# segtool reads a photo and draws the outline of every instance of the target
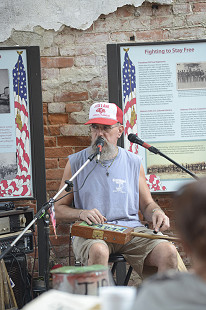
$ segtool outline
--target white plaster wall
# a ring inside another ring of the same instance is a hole
[[[73,28],[85,30],[90,27],[95,20],[102,14],[106,15],[117,10],[116,9],[130,3],[136,7],[140,6],[145,0],[0,0],[0,42],[2,42],[9,38],[13,29],[21,31],[32,31],[34,27],[39,25],[45,29],[51,29],[58,30],[63,25],[69,26]],[[162,4],[171,4],[174,0],[147,0],[148,2]]]

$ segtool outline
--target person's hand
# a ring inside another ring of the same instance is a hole
[[[84,221],[88,223],[90,225],[92,225],[92,223],[99,224],[104,224],[105,220],[106,222],[107,220],[98,210],[94,208],[95,209],[89,210],[81,210],[79,217],[79,219]]]
[[[170,227],[170,223],[169,219],[161,209],[155,209],[152,216],[153,228],[155,232],[161,231],[165,231],[166,230]]]

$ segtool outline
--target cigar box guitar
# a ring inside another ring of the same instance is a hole
[[[103,240],[107,242],[122,244],[124,244],[131,240],[134,237],[130,234],[135,230],[133,228],[111,224],[106,223],[104,224],[95,224],[89,225],[85,222],[77,222],[72,225],[71,231],[71,235],[74,236],[79,236],[88,239],[99,239]]]

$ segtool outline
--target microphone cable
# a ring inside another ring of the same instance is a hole
[[[90,174],[91,174],[98,164],[96,161],[95,165],[90,171],[85,178],[81,186],[77,190],[73,191],[73,190],[67,193],[58,199],[57,199],[53,202],[56,202],[60,200],[70,194],[77,192],[81,190]]]

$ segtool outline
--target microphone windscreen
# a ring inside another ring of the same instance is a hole
[[[99,136],[96,141],[96,146],[100,145],[103,146],[104,146],[104,139],[100,136]]]
[[[129,141],[134,143],[134,141],[135,143],[137,139],[137,135],[133,134],[129,134],[128,137],[128,139]]]

